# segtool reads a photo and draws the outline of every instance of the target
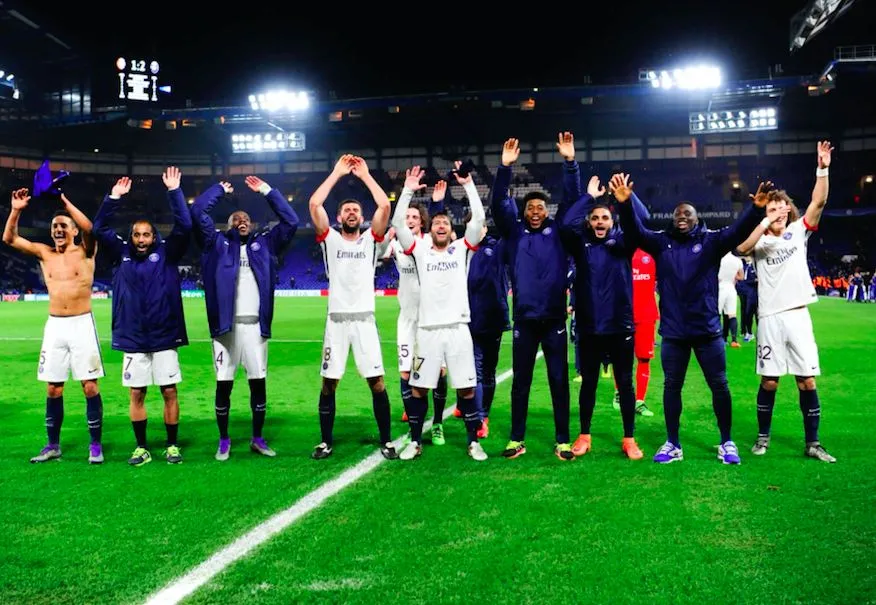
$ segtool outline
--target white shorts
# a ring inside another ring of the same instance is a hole
[[[734,287],[719,285],[718,298],[718,303],[719,313],[729,316],[735,317],[737,313],[737,293]]]
[[[397,324],[398,367],[399,372],[410,372],[411,370],[417,330],[417,314],[409,315],[402,312],[398,315]]]
[[[234,380],[238,367],[243,365],[248,379],[266,379],[267,369],[268,340],[261,335],[260,323],[241,323],[235,322],[231,331],[213,339],[212,347],[213,353],[213,360],[217,381],[230,381]]]
[[[820,375],[820,368],[818,350],[815,340],[810,316],[807,308],[789,310],[759,318],[757,328],[757,374],[763,376],[782,376],[787,374],[806,377]]]
[[[124,353],[122,363],[123,378],[122,383],[123,387],[142,388],[152,385],[163,386],[175,385],[182,381],[177,350],[172,349],[149,353]]]
[[[51,316],[46,321],[38,368],[38,380],[53,383],[62,383],[68,380],[70,372],[73,379],[79,381],[99,379],[104,376],[104,372],[99,341],[93,316],[91,312],[79,315],[63,317]]]
[[[381,346],[375,320],[372,316],[367,319],[339,320],[327,319],[324,337],[323,353],[321,363],[321,377],[338,380],[344,375],[348,356],[351,347],[358,372],[364,378],[384,376]]]
[[[411,378],[409,382],[411,386],[427,389],[433,389],[437,386],[442,367],[445,363],[449,374],[449,387],[455,389],[476,387],[476,372],[472,338],[467,324],[461,323],[454,326],[424,329],[418,328]]]

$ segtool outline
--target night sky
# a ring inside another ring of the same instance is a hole
[[[485,89],[583,85],[588,75],[595,84],[634,83],[639,67],[657,68],[698,61],[720,64],[728,79],[765,77],[771,65],[782,64],[787,75],[820,72],[839,44],[873,43],[874,2],[858,0],[847,13],[800,52],[789,54],[789,26],[792,15],[807,4],[804,0],[741,0],[725,3],[707,1],[673,0],[664,2],[552,3],[537,11],[511,8],[510,2],[488,11],[458,3],[424,3],[375,8],[361,2],[332,15],[323,2],[312,5],[315,15],[286,18],[280,10],[249,4],[239,12],[222,13],[213,2],[206,8],[182,7],[183,2],[92,2],[84,14],[81,3],[7,2],[88,57],[97,73],[104,70],[111,77],[115,57],[157,59],[162,65],[162,83],[171,83],[180,107],[189,98],[198,104],[227,101],[245,102],[247,94],[274,83],[313,90],[324,99],[332,90],[338,98]],[[304,2],[280,5],[304,12]],[[99,18],[101,4],[108,10]]]

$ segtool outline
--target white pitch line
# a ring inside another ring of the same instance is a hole
[[[206,584],[225,569],[242,558],[261,545],[322,504],[328,499],[375,469],[385,461],[378,449],[360,462],[345,471],[339,476],[323,484],[301,498],[288,508],[267,519],[227,546],[218,551],[196,567],[180,577],[166,585],[147,599],[143,605],[175,605]],[[496,383],[501,384],[513,375],[513,370],[507,370],[496,377]],[[444,419],[451,415],[456,406],[454,404],[445,408]],[[396,447],[400,447],[404,437],[399,437],[393,442]],[[424,433],[431,427],[431,420],[424,424]],[[535,358],[540,359],[544,355],[540,350]]]

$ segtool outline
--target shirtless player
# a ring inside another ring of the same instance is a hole
[[[73,379],[81,382],[86,399],[87,420],[90,436],[89,463],[98,464],[103,462],[101,439],[103,408],[96,379],[105,376],[96,327],[91,311],[91,297],[95,265],[96,246],[91,234],[92,222],[62,194],[63,209],[56,211],[51,223],[51,234],[54,246],[29,241],[18,234],[19,217],[31,198],[27,188],[12,192],[12,208],[4,230],[3,241],[17,250],[38,257],[49,297],[49,317],[45,325],[38,369],[38,379],[47,383],[46,420],[48,443],[30,462],[44,462],[61,457],[60,432],[63,416],[63,389],[71,371]],[[78,246],[74,241],[77,234],[81,238]]]

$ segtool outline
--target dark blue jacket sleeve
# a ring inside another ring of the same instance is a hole
[[[564,161],[563,166],[563,176],[564,200],[570,203],[574,202],[580,198],[585,192],[582,188],[580,176],[580,167],[576,160]]]
[[[631,203],[619,203],[617,206],[621,225],[628,245],[633,249],[640,248],[653,256],[659,254],[661,239],[658,234],[644,227],[641,219],[635,211]]]
[[[508,237],[513,231],[516,225],[518,214],[516,204],[512,198],[508,197],[508,191],[511,181],[512,172],[511,167],[502,166],[500,165],[497,170],[491,194],[491,205],[493,218],[497,228],[503,238]]]
[[[765,215],[763,209],[751,204],[743,211],[734,223],[718,232],[717,238],[718,240],[716,253],[720,259],[722,257],[746,240]]]
[[[213,246],[217,233],[214,222],[209,213],[224,193],[223,187],[218,183],[210,187],[197,197],[191,208],[191,212],[194,230],[195,239],[198,245],[205,249],[207,249]]]
[[[295,211],[288,202],[278,190],[272,188],[265,197],[274,212],[281,221],[271,229],[268,236],[271,248],[273,254],[278,254],[289,244],[291,239],[295,234],[299,225],[299,219]]]
[[[188,247],[192,229],[192,216],[186,204],[185,198],[181,188],[178,188],[168,191],[168,198],[174,218],[174,224],[171,232],[166,241],[166,245],[167,259],[172,263],[177,263],[184,255]]]
[[[95,238],[100,243],[100,252],[108,256],[113,264],[119,262],[125,247],[125,243],[122,237],[113,230],[110,223],[117,210],[121,200],[119,199],[114,199],[106,195],[94,218],[92,232]]]
[[[650,214],[647,208],[641,201],[638,197],[634,191],[631,196],[631,200],[633,208],[633,210],[642,222],[646,221],[650,219]]]
[[[590,195],[585,194],[572,203],[564,213],[558,213],[558,221],[562,229],[573,233],[577,235],[581,235],[587,227],[588,217],[594,205],[594,200]]]

